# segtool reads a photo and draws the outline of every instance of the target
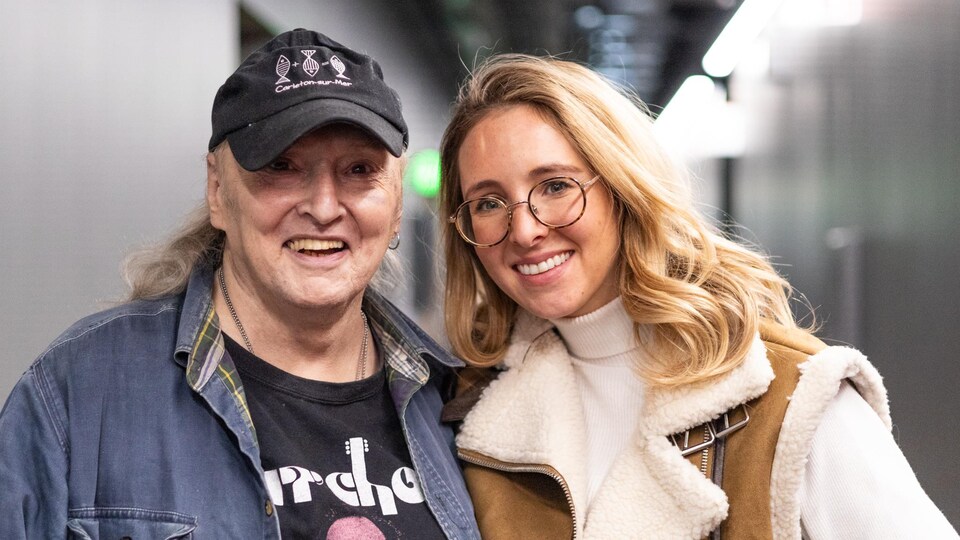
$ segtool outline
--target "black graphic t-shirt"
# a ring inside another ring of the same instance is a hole
[[[361,382],[331,383],[304,379],[285,372],[251,354],[224,334],[226,347],[239,372],[257,434],[266,483],[278,515],[283,539],[335,540],[360,539],[429,539],[445,538],[424,500],[419,480],[414,470],[392,399],[388,391],[384,369]]]

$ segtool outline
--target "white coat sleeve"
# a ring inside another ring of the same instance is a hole
[[[845,539],[958,539],[957,533],[924,491],[891,434],[866,402],[846,381],[828,407],[815,433],[800,495],[803,537],[812,540]]]

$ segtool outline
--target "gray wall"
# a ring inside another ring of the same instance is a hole
[[[209,133],[210,106],[217,88],[239,63],[238,5],[234,0],[87,0],[81,3],[50,0],[4,0],[0,5],[0,254],[0,344],[0,401],[4,400],[19,376],[46,345],[73,321],[122,297],[125,290],[118,271],[121,259],[134,247],[160,239],[178,223],[184,213],[202,200],[205,178],[203,160]],[[411,131],[411,151],[438,146],[451,97],[452,81],[440,87],[417,43],[416,29],[397,24],[396,4],[387,0],[352,0],[317,2],[302,0],[259,0],[244,4],[273,32],[300,26],[316,29],[380,59],[388,81],[400,92]],[[416,197],[410,197],[404,213],[407,220],[429,210]],[[394,297],[404,308],[412,303],[408,289],[401,286]],[[423,315],[428,327],[438,321],[436,310]],[[410,253],[412,239],[405,234],[401,252]]]
[[[5,343],[0,361],[0,395],[5,396],[26,366],[66,325],[124,294],[118,264],[129,247],[159,237],[179,219],[182,211],[201,201],[204,178],[203,157],[209,132],[209,108],[219,83],[229,74],[236,55],[235,9],[230,1],[105,1],[5,0],[0,9],[0,160],[0,301],[0,342]]]
[[[733,75],[731,96],[745,108],[750,122],[748,152],[737,164],[733,214],[782,265],[781,269],[816,308],[826,338],[859,346],[882,373],[889,391],[895,436],[928,493],[956,527],[960,527],[960,356],[960,286],[956,270],[960,265],[960,43],[960,2],[953,0],[890,1],[864,0],[863,22],[855,27],[796,28],[780,27],[770,33],[770,71],[762,77]]]

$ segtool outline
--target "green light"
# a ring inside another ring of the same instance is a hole
[[[426,198],[435,198],[439,192],[440,186],[440,155],[437,150],[426,149],[414,153],[410,158],[405,174],[405,181],[419,195]]]

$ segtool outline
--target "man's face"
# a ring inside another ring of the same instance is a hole
[[[276,313],[344,306],[359,299],[376,270],[392,237],[398,229],[401,210],[401,162],[364,131],[346,124],[337,124],[321,128],[299,139],[274,161],[258,171],[247,171],[238,165],[228,147],[208,157],[208,201],[213,226],[225,232],[224,267],[240,287],[232,296],[244,298],[244,303]]]

